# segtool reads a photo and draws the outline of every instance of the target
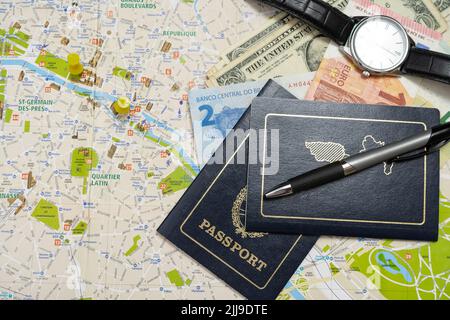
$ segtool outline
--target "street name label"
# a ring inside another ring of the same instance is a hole
[[[154,3],[149,2],[145,0],[121,0],[120,8],[135,9],[156,9],[156,4]]]

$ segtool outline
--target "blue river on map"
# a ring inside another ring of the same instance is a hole
[[[412,281],[412,277],[410,273],[408,271],[397,259],[393,254],[387,251],[381,251],[376,254],[376,260],[379,265],[385,270],[392,274],[396,275],[397,274],[401,274],[405,280],[409,283],[413,282]],[[397,268],[393,268],[394,265]]]
[[[0,65],[9,66],[17,66],[24,67],[34,72],[49,81],[53,82],[59,85],[64,86],[71,90],[84,94],[90,95],[95,100],[113,102],[117,100],[117,97],[107,93],[88,88],[82,87],[53,74],[49,71],[25,60],[13,58],[9,59],[0,59]],[[174,147],[178,152],[185,162],[191,166],[196,173],[200,172],[199,168],[195,163],[181,147],[174,145]],[[162,128],[178,136],[179,136],[178,132],[164,123],[154,118],[147,114],[143,114],[147,122],[153,123]],[[149,130],[146,135],[161,141],[161,140],[167,144],[172,145],[170,142],[160,139],[160,137],[156,136]]]
[[[305,300],[304,296],[299,292],[291,282],[289,280],[284,289],[290,289],[289,292],[292,297],[296,300]]]

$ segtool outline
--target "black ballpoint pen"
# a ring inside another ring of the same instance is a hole
[[[450,140],[450,123],[446,123],[432,128],[421,133],[396,142],[392,143],[354,155],[348,157],[343,160],[326,165],[292,178],[285,182],[276,186],[270,191],[265,194],[265,198],[269,199],[281,197],[316,187],[342,178],[374,166],[383,162],[409,160],[437,150],[444,145]],[[418,150],[417,154],[407,155]]]

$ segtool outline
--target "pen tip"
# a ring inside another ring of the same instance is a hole
[[[282,184],[277,186],[270,191],[265,194],[264,197],[266,199],[271,199],[285,196],[289,195],[293,193],[292,186],[289,184]]]

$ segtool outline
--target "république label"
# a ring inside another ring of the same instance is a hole
[[[165,30],[167,31],[163,31],[162,35],[164,36],[168,36],[188,37],[195,37],[197,33],[195,32],[197,31],[175,31]]]

